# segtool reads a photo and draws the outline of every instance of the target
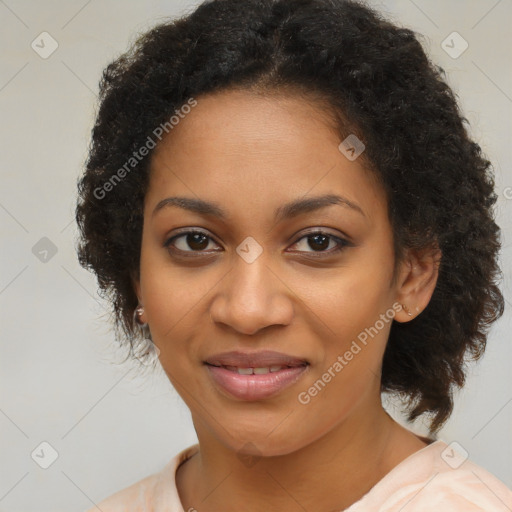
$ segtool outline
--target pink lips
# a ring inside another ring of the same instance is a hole
[[[233,351],[216,354],[206,359],[205,363],[217,366],[235,366],[248,368],[249,367],[267,367],[275,365],[298,366],[308,363],[307,360],[279,352],[264,350],[266,351],[252,352]]]
[[[294,383],[307,371],[309,363],[304,359],[273,351],[264,351],[249,353],[236,351],[219,354],[208,358],[205,363],[209,373],[216,385],[233,397],[242,400],[260,400],[272,397]],[[240,374],[237,369],[260,368],[272,368],[276,370],[276,366],[283,366],[278,370],[260,374]]]

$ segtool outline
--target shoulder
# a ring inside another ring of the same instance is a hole
[[[441,512],[509,512],[512,508],[512,491],[505,486],[502,482],[479,466],[469,462],[466,467],[443,472],[434,472],[430,478],[424,482],[419,482],[404,486],[401,492],[397,492],[389,501],[387,508],[383,507],[383,511],[388,511],[402,510],[402,512],[430,512],[434,510]]]
[[[361,500],[349,508],[350,512],[376,511],[381,512],[451,512],[510,512],[512,508],[512,492],[506,485],[493,475],[467,458],[467,452],[457,450],[460,446],[455,443],[448,445],[441,441],[437,441],[406,459],[395,468]]]
[[[183,450],[173,457],[167,465],[160,471],[144,478],[104,499],[85,512],[119,512],[177,512],[182,510],[176,486],[175,474],[179,465],[192,456],[199,450],[197,444]]]
[[[151,503],[152,490],[155,486],[157,478],[157,474],[153,474],[133,484],[126,488],[119,491],[104,499],[96,505],[85,512],[96,512],[100,510],[103,512],[124,512],[147,511],[153,510]]]

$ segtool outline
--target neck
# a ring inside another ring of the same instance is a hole
[[[284,455],[256,458],[249,464],[241,459],[238,454],[195,423],[201,451],[180,467],[176,476],[177,487],[184,510],[195,509],[201,512],[223,511],[234,512],[242,509],[248,512],[288,510],[299,506],[306,510],[343,510],[358,500],[399,463],[414,452],[425,447],[425,443],[395,422],[381,407],[372,408],[373,414],[366,410],[355,413],[324,435],[296,451]]]

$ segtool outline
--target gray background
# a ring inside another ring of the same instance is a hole
[[[103,498],[158,470],[180,450],[197,441],[188,410],[162,373],[141,375],[134,364],[114,365],[120,358],[108,321],[108,310],[97,294],[94,277],[78,265],[74,249],[76,228],[73,220],[77,178],[84,161],[95,112],[97,88],[102,69],[132,42],[137,32],[146,30],[164,17],[191,11],[196,2],[163,0],[133,1],[109,0],[44,1],[0,0],[0,112],[0,189],[1,264],[0,279],[0,456],[0,512],[85,510]],[[414,0],[371,2],[397,21],[425,35],[423,42],[432,58],[447,70],[449,82],[458,94],[464,114],[473,125],[472,133],[495,164],[498,199],[498,222],[503,230],[502,266],[505,276],[503,290],[508,300],[506,313],[491,332],[485,359],[471,369],[466,388],[458,396],[455,412],[439,437],[448,442],[457,441],[473,459],[512,487],[512,414],[510,281],[512,190],[511,155],[512,83],[511,0]],[[59,43],[56,51],[44,60],[30,45],[45,30]],[[454,59],[440,45],[455,30],[470,44],[467,50]],[[48,462],[52,450],[39,445],[46,440],[59,455],[47,470],[30,458],[33,450]]]

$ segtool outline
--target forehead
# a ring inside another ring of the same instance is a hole
[[[159,143],[152,156],[150,185],[146,201],[154,206],[165,196],[182,193],[242,208],[249,201],[267,210],[271,202],[275,206],[299,197],[329,193],[338,193],[360,204],[371,217],[375,208],[385,207],[384,193],[363,164],[362,159],[350,161],[338,149],[341,139],[331,116],[317,104],[299,96],[263,96],[244,91],[229,91],[198,97],[197,104]]]
[[[228,90],[217,93],[204,95],[196,99],[197,105],[186,115],[182,115],[177,126],[173,127],[158,146],[155,153],[159,153],[163,150],[175,147],[192,138],[204,145],[209,142],[214,146],[221,140],[225,149],[243,149],[244,142],[250,146],[244,150],[258,152],[275,152],[278,146],[283,150],[290,149],[297,151],[297,142],[304,144],[309,140],[318,143],[330,132],[331,139],[337,140],[336,128],[333,116],[325,104],[293,94],[294,95],[253,93],[245,90]]]

